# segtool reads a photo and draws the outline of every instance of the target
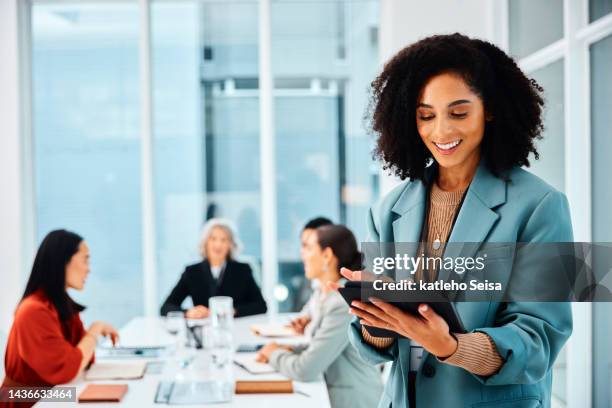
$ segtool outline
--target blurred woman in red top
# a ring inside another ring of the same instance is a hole
[[[101,322],[94,322],[86,332],[78,314],[85,308],[72,300],[67,292],[68,288],[82,290],[89,271],[89,249],[84,240],[77,234],[64,230],[57,230],[49,233],[39,247],[23,297],[17,308],[13,324],[8,339],[5,356],[5,376],[0,392],[4,394],[0,401],[0,407],[12,406],[7,401],[8,390],[12,387],[52,386],[69,382],[93,362],[95,347],[99,336],[110,336],[114,344],[119,335],[111,325]],[[32,406],[34,402],[14,404],[20,407]]]

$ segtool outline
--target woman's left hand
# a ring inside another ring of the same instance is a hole
[[[267,363],[272,353],[278,349],[284,349],[289,351],[293,350],[290,347],[277,344],[273,342],[268,344],[263,347],[257,352],[256,361],[263,363]]]
[[[421,304],[418,310],[421,316],[415,316],[405,312],[395,306],[377,299],[370,299],[372,304],[356,301],[352,302],[350,312],[360,318],[360,324],[390,330],[415,341],[432,354],[440,358],[447,358],[456,351],[458,344],[457,340],[449,331],[449,327],[445,320],[426,304]]]

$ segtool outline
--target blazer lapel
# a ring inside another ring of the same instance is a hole
[[[230,262],[232,262],[228,260],[223,266],[220,271],[218,278],[214,279],[214,276],[213,278],[216,283],[217,292],[216,294],[220,292],[223,288],[223,292],[227,292],[226,288],[225,287],[225,278],[227,269],[230,268]]]
[[[405,191],[393,207],[392,212],[397,215],[393,223],[394,242],[418,242],[421,233],[426,202],[426,187],[421,183],[416,183]]]
[[[203,280],[206,287],[202,289],[208,293],[208,297],[215,296],[217,292],[218,286],[216,280],[213,276],[211,271],[209,262],[206,259],[203,263],[203,275],[204,279]]]
[[[421,182],[415,182],[410,184],[392,208],[395,219],[392,223],[393,229],[393,240],[396,246],[399,242],[405,248],[394,248],[396,253],[405,253],[407,249],[414,250],[412,256],[416,255],[422,229],[425,212],[427,187]],[[408,278],[407,276],[398,276],[397,272],[394,278],[397,280]],[[384,254],[384,256],[390,256],[394,257],[395,253],[391,254]],[[409,273],[409,271],[402,271],[402,273]]]

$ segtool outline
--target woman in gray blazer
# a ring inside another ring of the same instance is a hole
[[[350,344],[347,333],[351,318],[348,314],[348,307],[339,294],[327,287],[326,282],[338,282],[341,278],[339,271],[342,267],[357,268],[361,266],[361,255],[357,248],[356,239],[349,229],[340,225],[327,225],[303,235],[301,255],[304,263],[306,276],[309,280],[316,280],[320,282],[304,309],[305,315],[300,317],[302,321],[308,321],[303,332],[312,339],[306,348],[294,349],[271,343],[262,348],[258,354],[258,361],[267,362],[283,374],[298,381],[312,381],[324,376],[328,390],[331,406],[335,408],[349,407],[354,408],[368,408],[376,406],[382,391],[381,373],[377,367],[366,364]]]

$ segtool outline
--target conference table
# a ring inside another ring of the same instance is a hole
[[[330,407],[326,385],[322,377],[315,382],[292,382],[295,392],[291,394],[234,394],[231,402],[214,404],[218,406],[254,408],[262,407],[289,407],[293,408],[310,407]],[[141,380],[93,381],[97,384],[128,384],[128,391],[120,403],[92,403],[96,407],[159,407],[167,404],[155,403],[155,395],[160,381],[168,380],[166,370],[160,369],[159,371],[148,370]],[[137,317],[130,321],[119,331],[121,344],[144,345],[167,341],[170,335],[167,330],[162,317]],[[271,341],[254,335],[249,328],[254,324],[283,323],[288,321],[291,315],[280,314],[273,318],[266,315],[260,315],[234,319],[233,333],[234,345],[262,344]],[[234,380],[287,379],[280,374],[251,374],[237,365],[233,365]],[[141,359],[162,368],[173,361],[174,351],[169,351],[161,356]],[[83,373],[79,377],[64,386],[76,387],[76,396],[92,381],[85,380]],[[111,362],[125,362],[127,358],[103,357],[103,350],[96,354],[96,362],[104,363]],[[50,405],[50,407],[74,406],[75,402],[47,402],[39,401],[36,406]],[[255,353],[239,353],[241,357],[255,357]],[[197,358],[198,354],[206,351],[194,349],[190,351]],[[180,405],[186,408],[200,406],[201,405]]]

